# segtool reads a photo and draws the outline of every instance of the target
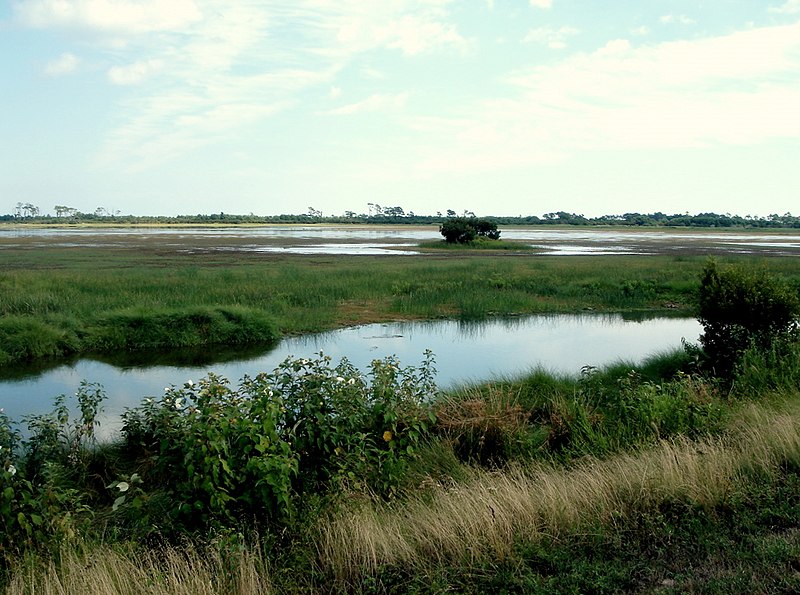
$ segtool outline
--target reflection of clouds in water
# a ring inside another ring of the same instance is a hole
[[[694,342],[701,332],[697,320],[680,318],[625,321],[621,315],[582,315],[554,315],[504,318],[481,323],[452,321],[376,324],[284,340],[274,350],[250,359],[198,366],[163,366],[121,369],[101,362],[82,360],[73,365],[53,369],[36,378],[19,381],[0,382],[0,407],[5,407],[10,417],[20,419],[23,414],[50,412],[53,398],[59,394],[74,395],[83,379],[101,384],[107,393],[101,435],[109,435],[118,428],[120,414],[128,407],[137,407],[145,396],[161,397],[166,386],[181,386],[189,379],[196,381],[213,371],[237,384],[243,376],[272,371],[288,356],[311,358],[321,351],[332,358],[334,366],[344,357],[365,372],[372,360],[395,355],[403,366],[418,366],[428,348],[434,353],[438,385],[445,387],[465,382],[518,375],[539,366],[559,373],[577,374],[583,365],[603,366],[620,360],[637,361],[653,353],[679,347],[682,337]]]

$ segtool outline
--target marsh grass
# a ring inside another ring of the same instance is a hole
[[[472,241],[464,243],[451,242],[449,243],[444,240],[438,240],[422,242],[418,245],[420,249],[433,251],[442,250],[456,252],[483,251],[509,251],[525,253],[534,252],[540,250],[523,241],[493,240],[479,237]]]
[[[340,256],[332,257],[272,256],[243,252],[190,251],[191,245],[165,246],[143,238],[128,248],[50,248],[37,246],[37,250],[8,247],[3,249],[4,269],[0,274],[0,309],[3,344],[14,345],[1,356],[8,363],[86,352],[92,345],[81,340],[89,328],[95,329],[112,319],[120,321],[136,310],[153,313],[240,308],[253,320],[257,314],[271,318],[282,335],[328,330],[346,325],[402,319],[453,318],[467,320],[518,314],[594,311],[691,313],[703,259],[696,256],[557,257],[453,252],[421,258]],[[797,285],[800,274],[795,259],[769,259],[767,266]],[[131,332],[130,325],[123,323],[119,331]],[[135,343],[120,336],[115,342]]]
[[[365,575],[375,574],[384,567],[408,567],[425,572],[436,566],[472,566],[509,558],[519,542],[533,543],[602,526],[609,528],[630,522],[635,516],[654,511],[668,503],[679,502],[709,510],[722,504],[739,486],[777,474],[783,465],[800,463],[800,408],[793,404],[777,411],[751,406],[743,411],[736,430],[725,436],[694,441],[680,438],[661,442],[651,448],[620,454],[608,459],[585,458],[566,468],[542,464],[514,465],[502,471],[471,470],[471,478],[456,485],[442,485],[417,498],[395,504],[361,503],[320,526],[320,556],[327,569],[343,584]]]
[[[83,593],[95,595],[216,595],[220,594],[233,595],[268,594],[273,592],[268,564],[256,547],[241,547],[231,551],[212,546],[198,548],[194,546],[145,548],[113,546],[98,544],[83,544],[62,549],[57,561],[31,557],[16,568],[5,591],[6,595],[67,595]]]
[[[247,318],[270,317],[281,334],[323,331],[346,325],[402,319],[459,318],[463,320],[524,313],[596,311],[649,311],[689,313],[702,260],[696,257],[616,257],[602,261],[591,257],[559,258],[506,255],[450,254],[420,258],[392,257],[283,257],[231,252],[182,253],[178,248],[146,244],[131,250],[84,247],[77,249],[3,249],[5,268],[0,275],[0,309],[3,344],[16,345],[3,356],[7,363],[86,352],[92,345],[80,339],[112,320],[120,322],[119,332],[132,333],[131,325],[124,321],[133,311],[157,313],[238,308],[249,313]],[[115,344],[136,342],[119,336]]]

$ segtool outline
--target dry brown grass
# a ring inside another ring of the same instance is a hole
[[[81,594],[104,595],[205,595],[220,594],[241,595],[273,593],[265,563],[259,554],[247,549],[230,556],[223,556],[220,552],[212,550],[201,551],[191,548],[181,550],[172,548],[131,552],[123,552],[96,546],[89,546],[80,549],[73,547],[62,552],[60,562],[42,562],[41,558],[18,565],[6,590],[7,595],[74,595]]]
[[[602,460],[588,457],[568,469],[542,465],[516,466],[501,472],[472,470],[470,480],[455,486],[441,486],[433,492],[400,504],[384,505],[377,503],[361,504],[321,526],[319,544],[321,562],[344,583],[352,577],[370,573],[387,564],[424,568],[436,564],[458,564],[501,559],[510,554],[516,540],[534,541],[542,537],[580,531],[599,522],[611,525],[669,501],[680,501],[711,508],[731,492],[734,486],[753,477],[753,472],[773,472],[785,461],[800,461],[800,406],[786,406],[781,410],[768,410],[753,406],[743,412],[733,430],[725,437],[694,442],[684,439],[665,441],[650,449]]]

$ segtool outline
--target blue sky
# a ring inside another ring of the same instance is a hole
[[[328,215],[368,212],[368,202],[423,214],[468,210],[480,215],[536,215],[561,210],[593,216],[631,212],[770,214],[800,212],[800,0],[369,0],[0,0],[0,213],[11,213],[18,202],[29,202],[52,214],[57,203],[91,213],[98,207],[127,214],[305,213],[310,206]]]

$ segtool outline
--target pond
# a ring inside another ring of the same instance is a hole
[[[151,365],[142,361],[116,365],[89,359],[84,359],[12,380],[0,381],[0,405],[11,419],[20,420],[25,414],[50,412],[53,398],[60,394],[74,394],[82,380],[102,384],[108,396],[104,409],[103,433],[113,432],[124,408],[137,406],[145,396],[160,396],[166,387],[197,380],[211,372],[221,375],[236,383],[244,376],[272,370],[288,356],[311,358],[321,351],[336,363],[345,356],[362,371],[373,360],[396,354],[402,366],[419,365],[427,348],[435,354],[438,386],[445,388],[465,383],[519,375],[539,367],[563,374],[578,374],[584,365],[600,367],[620,360],[638,362],[650,355],[680,347],[682,338],[695,343],[702,331],[696,319],[678,318],[633,318],[616,315],[583,314],[579,315],[544,315],[499,319],[478,323],[465,323],[449,320],[366,325],[325,333],[284,339],[272,350],[226,361],[197,363],[187,354],[184,362],[170,365]]]

